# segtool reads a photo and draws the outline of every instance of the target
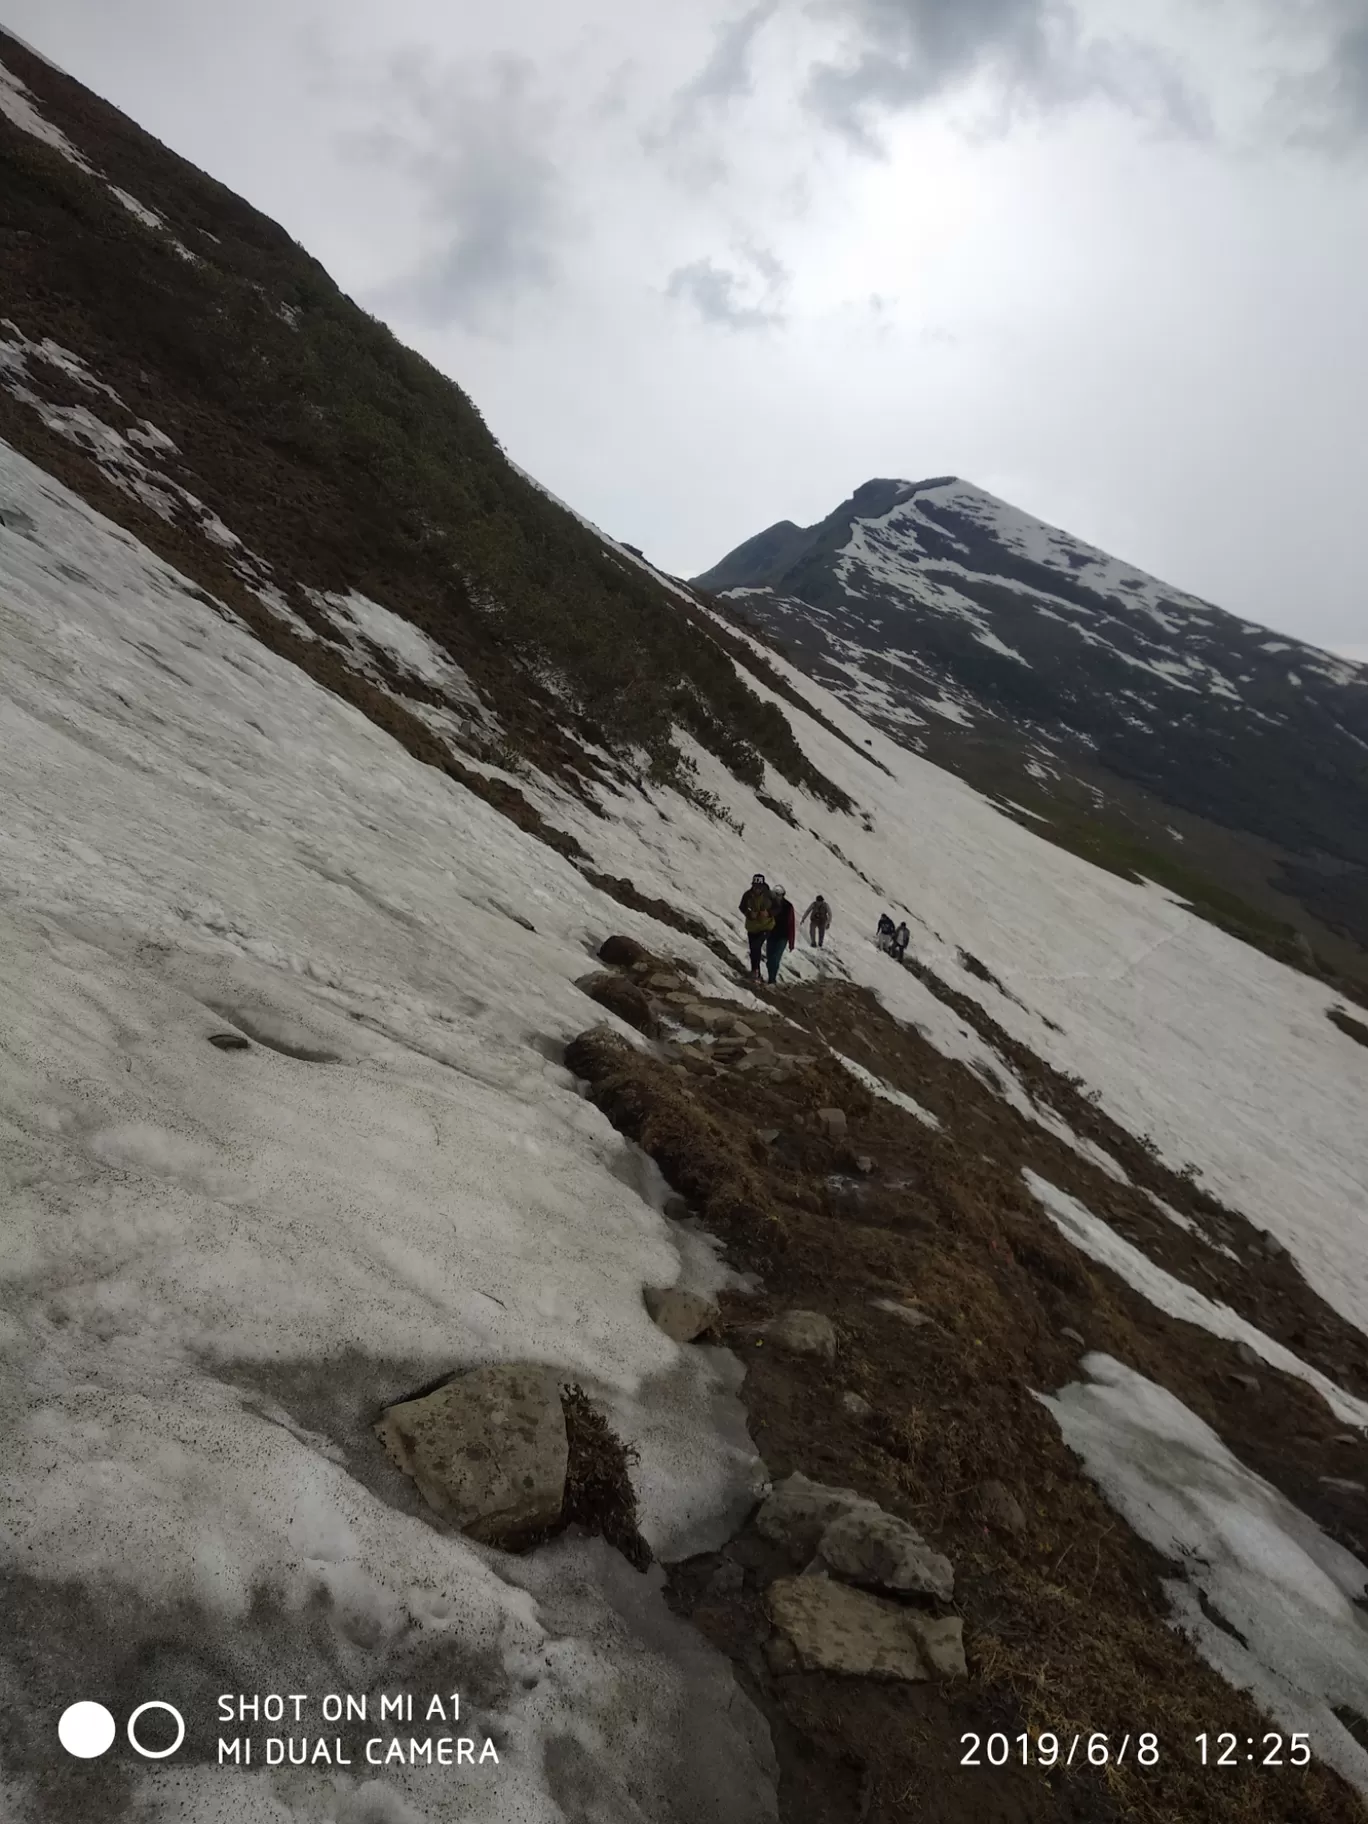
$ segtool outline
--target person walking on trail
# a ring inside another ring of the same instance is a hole
[[[769,984],[773,985],[777,979],[782,958],[786,950],[796,947],[796,918],[793,904],[788,899],[783,887],[775,887],[772,891],[773,926],[766,939],[766,960]]]
[[[767,938],[774,928],[774,897],[763,874],[758,873],[753,876],[752,884],[743,895],[738,908],[744,920],[748,940],[751,980],[761,980],[761,968],[765,953]]]
[[[893,936],[891,947],[891,953],[898,962],[902,963],[907,946],[910,941],[910,928],[904,920],[898,926]]]
[[[890,916],[885,912],[880,914],[877,927],[876,940],[879,948],[887,952],[890,948],[895,934],[894,924]]]
[[[803,916],[802,922],[808,927],[810,943],[816,947],[824,947],[825,936],[832,923],[832,912],[829,904],[822,895],[818,894]]]

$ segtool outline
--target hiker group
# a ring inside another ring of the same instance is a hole
[[[877,946],[898,961],[902,963],[910,938],[910,930],[905,920],[895,927],[891,918],[886,912],[879,917],[876,935]]]
[[[832,907],[820,892],[799,920],[783,886],[771,886],[763,874],[756,873],[738,906],[745,923],[749,949],[750,979],[760,981],[763,970],[771,984],[776,983],[785,951],[795,949],[799,921],[807,928],[810,945],[822,949],[833,922]],[[880,916],[876,937],[879,947],[901,962],[911,937],[906,921],[896,926],[886,913]]]

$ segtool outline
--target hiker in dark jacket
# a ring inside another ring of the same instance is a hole
[[[882,913],[879,918],[877,927],[876,940],[879,948],[885,951],[889,951],[895,932],[895,926],[890,916],[886,913]]]
[[[796,944],[796,920],[794,907],[781,886],[772,889],[773,926],[766,940],[766,959],[769,983],[774,984],[777,979],[781,962],[786,949],[793,949]]]
[[[738,908],[745,921],[749,950],[751,979],[759,981],[768,936],[774,929],[774,899],[762,873],[753,875],[751,886],[741,898]]]
[[[810,943],[816,947],[824,947],[825,934],[832,924],[832,912],[829,904],[822,895],[818,894],[803,916],[801,921],[808,927]]]
[[[902,962],[907,946],[910,941],[910,928],[904,920],[898,926],[893,936],[891,947],[891,953],[897,961]]]

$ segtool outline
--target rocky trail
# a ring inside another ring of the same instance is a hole
[[[1101,1116],[1085,1094],[998,1033],[1004,1077],[1016,1072],[1070,1140],[1009,1108],[977,1069],[945,1057],[861,990],[836,982],[758,990],[759,1012],[700,997],[684,970],[617,937],[601,953],[611,966],[580,984],[649,1040],[636,1048],[604,1026],[582,1034],[566,1059],[616,1126],[643,1146],[754,1291],[726,1292],[716,1308],[682,1291],[668,1307],[674,1335],[715,1337],[742,1357],[750,1430],[777,1487],[725,1549],[670,1567],[670,1601],[727,1655],[770,1723],[781,1766],[781,1815],[805,1820],[1018,1818],[1357,1819],[1360,1801],[1329,1769],[1203,1768],[1195,1738],[1221,1730],[1258,1739],[1268,1719],[1214,1671],[1171,1624],[1162,1583],[1174,1571],[1130,1529],[1087,1476],[1039,1397],[1078,1376],[1080,1358],[1102,1351],[1177,1395],[1235,1453],[1349,1550],[1359,1553],[1368,1449],[1303,1377],[1275,1369],[1246,1344],[1170,1315],[1064,1237],[1022,1175],[1029,1172],[1084,1204],[1176,1278],[1198,1285],[1350,1393],[1368,1394],[1368,1366],[1358,1334],[1314,1296],[1281,1250]],[[1021,1734],[1108,1738],[1112,1765],[1022,1766]],[[992,1732],[1011,1745],[1007,1766],[986,1765],[981,1743]],[[1134,1764],[1140,1734],[1154,1736],[1156,1765]]]

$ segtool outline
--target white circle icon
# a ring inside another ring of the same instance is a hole
[[[59,1740],[68,1753],[77,1758],[92,1759],[103,1755],[111,1745],[116,1733],[115,1719],[106,1707],[95,1701],[82,1701],[69,1706],[63,1713],[58,1724]]]
[[[145,1758],[160,1759],[174,1754],[182,1744],[185,1734],[185,1722],[179,1711],[171,1704],[158,1700],[151,1700],[138,1706],[129,1718],[126,1731],[129,1742],[137,1752]],[[138,1742],[133,1727],[142,1715],[153,1710],[165,1711],[176,1720],[178,1732],[175,1739],[169,1747],[157,1750],[145,1748]]]

